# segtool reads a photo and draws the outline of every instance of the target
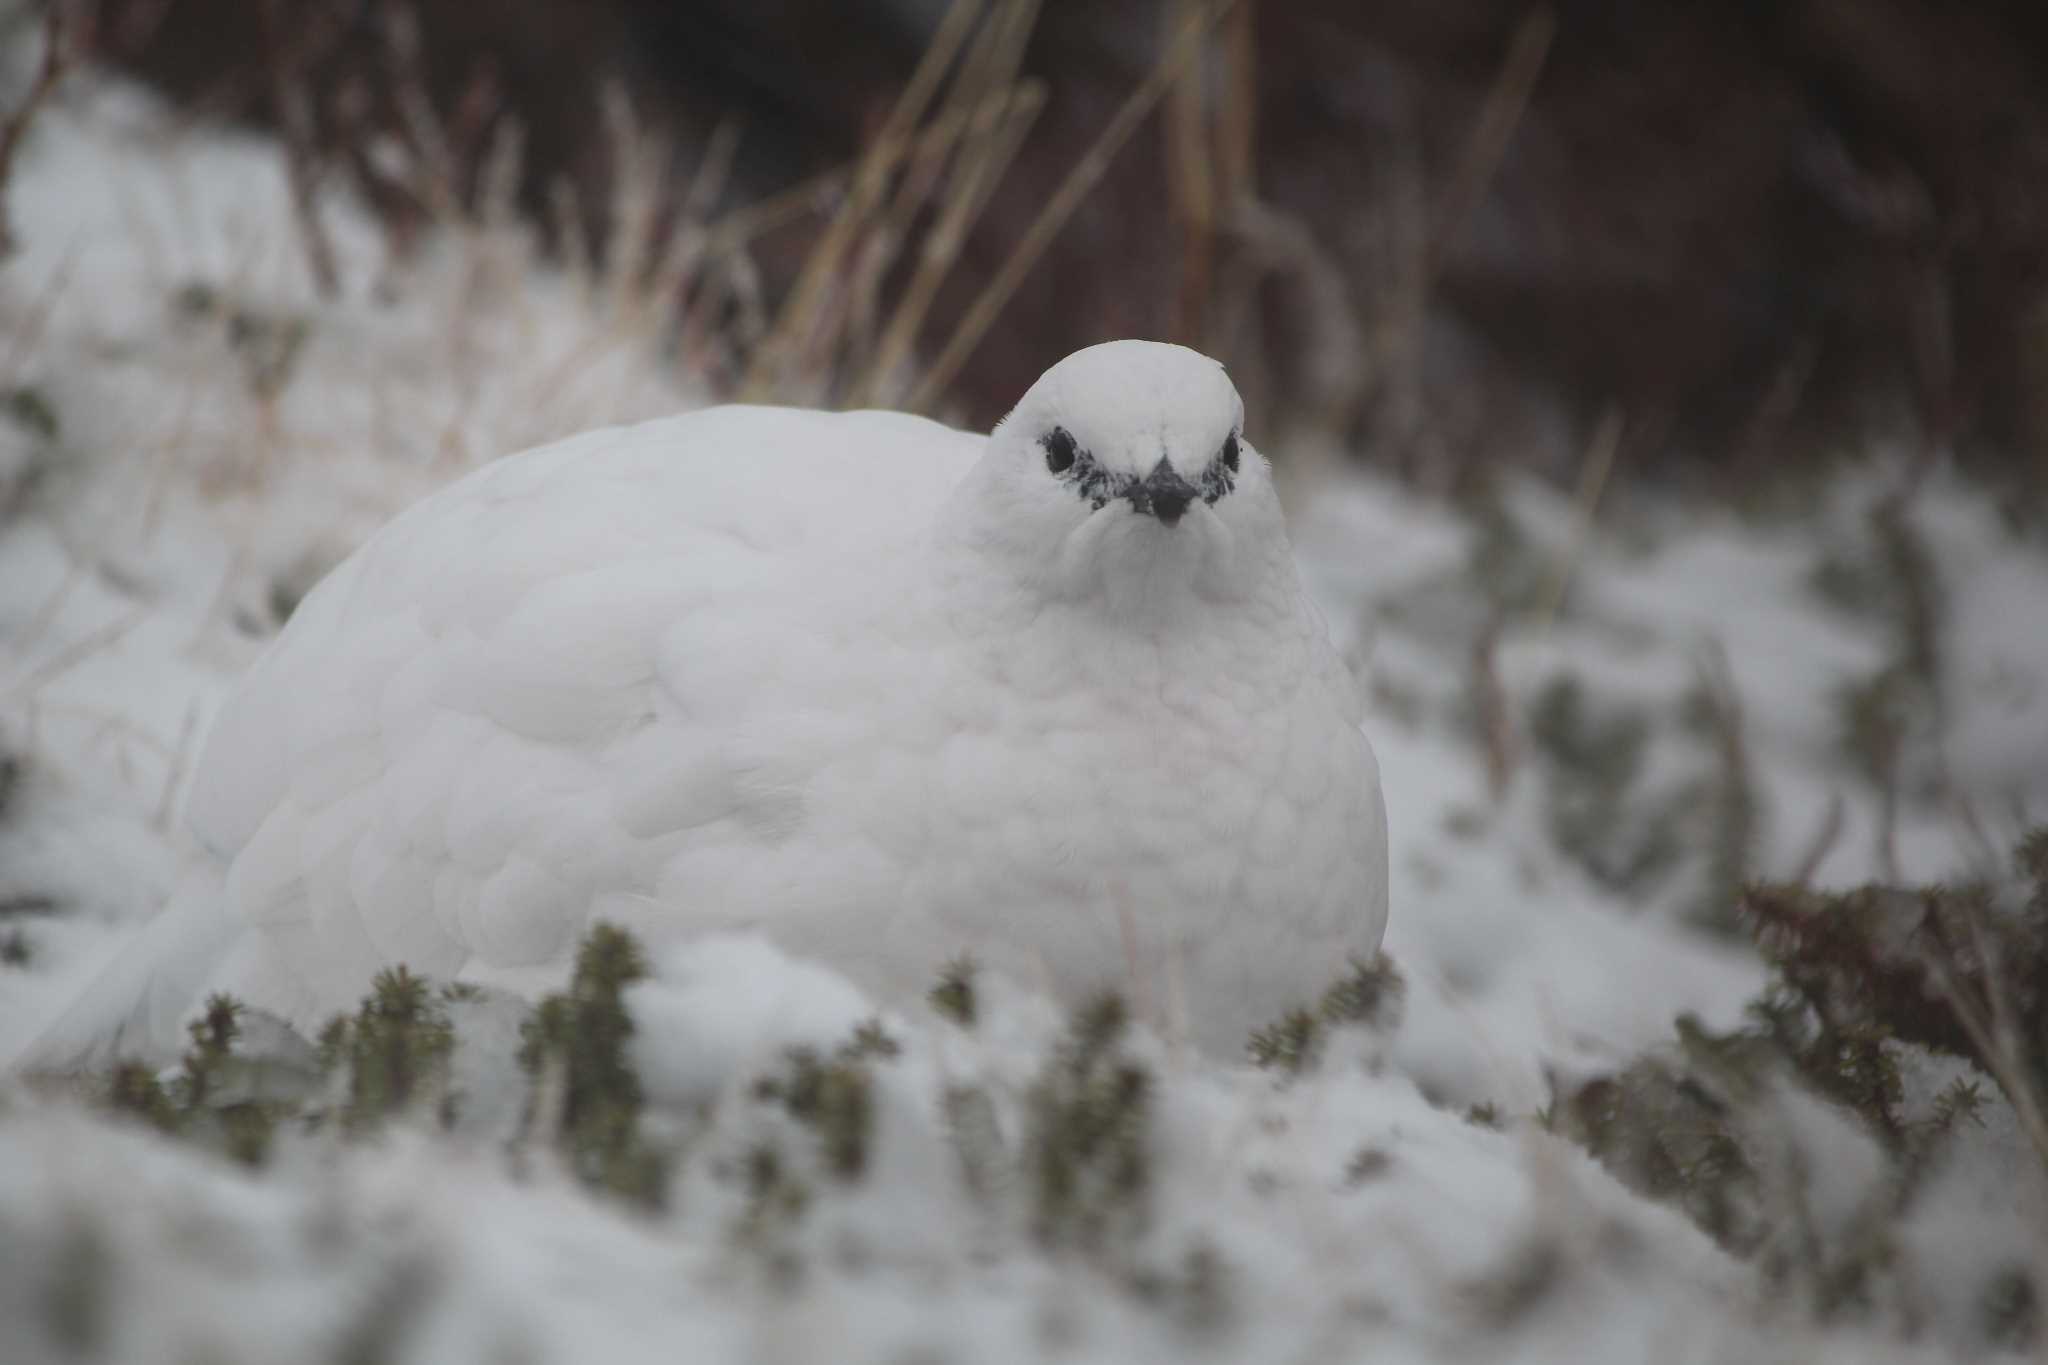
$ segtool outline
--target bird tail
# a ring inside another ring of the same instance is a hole
[[[1,1070],[16,1073],[74,1073],[122,1059],[164,1065],[182,1048],[182,1027],[240,930],[229,910],[218,874],[209,869],[190,872],[155,918],[145,925],[88,983],[66,1008]]]

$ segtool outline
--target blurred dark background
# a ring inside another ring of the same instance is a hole
[[[1625,460],[1719,478],[1886,443],[2007,471],[2036,469],[2048,454],[2048,6],[2037,0],[1517,0],[1244,0],[1206,28],[1200,59],[1135,129],[945,387],[953,413],[985,424],[1057,355],[1106,336],[1151,335],[1198,344],[1230,363],[1265,426],[1311,427],[1412,476],[1445,483],[1494,458],[1572,469],[1603,412],[1625,416]],[[493,123],[515,117],[526,130],[520,199],[559,238],[567,185],[584,231],[602,238],[608,178],[621,162],[599,93],[614,78],[671,151],[680,187],[709,156],[732,156],[703,212],[713,219],[855,159],[878,133],[950,7],[942,0],[419,0],[105,0],[96,43],[199,115],[271,122],[297,108],[304,138],[355,169],[397,235],[432,209],[377,181],[360,150],[367,129],[418,138],[408,98],[439,109],[450,162],[474,183]],[[1042,83],[1043,104],[918,329],[918,353],[934,351],[1126,100],[1148,77],[1199,4],[1049,2],[1019,38],[1018,78]],[[844,185],[748,244],[748,269],[772,315],[845,196]],[[746,357],[724,358],[737,388]]]

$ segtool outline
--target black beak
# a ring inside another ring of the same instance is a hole
[[[1145,479],[1131,486],[1126,495],[1137,513],[1154,516],[1167,527],[1175,527],[1187,508],[1199,495],[1199,490],[1179,475],[1163,456]]]

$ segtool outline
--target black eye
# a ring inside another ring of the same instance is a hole
[[[1062,427],[1056,427],[1040,439],[1045,452],[1048,469],[1055,474],[1064,473],[1074,465],[1076,454],[1076,443],[1072,435]]]
[[[1238,471],[1240,459],[1238,438],[1234,432],[1225,442],[1221,452],[1222,461],[1229,470],[1234,473]]]

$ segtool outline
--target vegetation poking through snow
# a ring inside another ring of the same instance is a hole
[[[927,994],[928,1003],[941,1016],[964,1028],[973,1028],[978,1018],[976,982],[980,967],[971,956],[962,955],[950,961],[943,967],[937,981]]]
[[[1675,1205],[1731,1252],[1756,1259],[1766,1283],[1790,1288],[1818,1315],[1893,1313],[1911,1297],[1895,1280],[1898,1227],[1927,1198],[1926,1181],[1962,1130],[1984,1127],[1993,1089],[2048,1168],[2039,1122],[2048,1083],[2048,830],[2021,839],[2012,877],[1992,884],[1862,888],[1834,894],[1787,886],[1752,886],[1742,909],[1777,977],[1739,1029],[1719,1033],[1686,1016],[1678,1021],[1676,1045],[1573,1088],[1553,1109],[1553,1127],[1577,1140],[1630,1187]],[[2035,1342],[2038,1288],[2020,1267],[1983,1286],[1982,1340],[1988,1345],[2025,1346]],[[1871,1153],[1870,1171],[1849,1210],[1820,1211],[1813,1191],[1840,1177],[1823,1169],[1860,1143]],[[1928,1098],[1915,1099],[1906,1076],[1965,1067]]]
[[[257,1065],[238,1055],[236,1044],[242,1033],[243,1003],[224,993],[209,996],[200,1015],[188,1025],[188,1045],[179,1070],[167,1086],[145,1067],[129,1061],[114,1065],[102,1088],[106,1103],[114,1110],[140,1118],[162,1132],[188,1138],[247,1165],[260,1165],[269,1152],[277,1122],[290,1111],[290,1103],[266,1096]]]
[[[867,1167],[874,1122],[873,1063],[896,1056],[901,1048],[875,1021],[858,1028],[854,1036],[828,1056],[803,1046],[786,1049],[781,1069],[754,1082],[753,1098],[779,1106],[792,1119],[815,1135],[826,1172],[839,1181],[858,1180]]]
[[[579,946],[569,991],[544,998],[523,1027],[520,1062],[533,1081],[528,1124],[535,1131],[551,1134],[572,1168],[587,1183],[649,1208],[660,1207],[666,1196],[669,1157],[640,1132],[643,1092],[626,1050],[635,1027],[622,999],[625,988],[648,975],[642,947],[628,932],[613,925],[598,924]]]
[[[345,1073],[345,1098],[337,1115],[345,1131],[368,1129],[416,1105],[432,1104],[444,1122],[452,1117],[454,1100],[447,1088],[448,1064],[455,1040],[444,1002],[450,997],[402,965],[378,973],[370,993],[353,1016],[337,1016],[323,1029],[317,1045],[323,1070]]]
[[[1152,1175],[1151,1120],[1154,1076],[1125,1050],[1129,1013],[1122,996],[1111,993],[1082,1004],[1072,1014],[1066,1035],[1027,1095],[1025,1163],[1031,1193],[1033,1234],[1042,1245],[1095,1251],[1138,1231],[1145,1216]]]
[[[55,441],[60,433],[61,425],[56,408],[44,390],[35,386],[16,386],[0,392],[0,414],[34,437],[46,443]]]
[[[1271,1024],[1254,1031],[1247,1043],[1247,1055],[1256,1066],[1294,1076],[1311,1069],[1321,1056],[1333,1028],[1357,1027],[1388,1036],[1398,1027],[1406,984],[1390,957],[1382,951],[1369,959],[1353,959],[1348,972],[1326,990],[1314,1008],[1301,1007],[1290,1011]]]

